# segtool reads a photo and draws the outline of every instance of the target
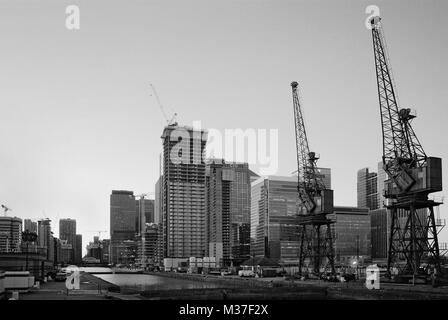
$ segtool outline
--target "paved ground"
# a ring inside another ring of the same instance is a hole
[[[49,281],[40,285],[40,289],[33,289],[28,293],[21,293],[19,296],[19,300],[105,300],[106,299],[107,288],[111,286],[110,284],[89,274],[82,273],[80,280],[80,290],[70,290],[68,293],[64,282]]]

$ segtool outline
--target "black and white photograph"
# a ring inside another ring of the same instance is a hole
[[[18,311],[18,301],[59,301],[72,310],[79,303],[122,306],[140,305],[147,310],[163,305],[167,316],[179,319],[254,317],[258,319],[277,319],[280,312],[318,301],[321,309],[357,300],[448,300],[448,239],[446,193],[448,182],[448,44],[447,27],[448,1],[441,0],[93,0],[0,0],[0,301]]]

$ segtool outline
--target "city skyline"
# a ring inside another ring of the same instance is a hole
[[[375,168],[381,157],[381,134],[370,33],[364,28],[366,1],[328,2],[324,12],[321,4],[283,2],[272,5],[268,2],[254,4],[238,2],[210,6],[199,0],[200,11],[179,2],[174,12],[175,23],[168,21],[173,10],[161,3],[150,4],[132,3],[126,8],[100,1],[94,4],[80,4],[82,19],[80,32],[71,34],[63,25],[65,4],[6,4],[0,15],[0,27],[5,43],[0,65],[5,72],[0,78],[5,94],[0,97],[2,124],[0,128],[0,202],[12,208],[8,215],[37,220],[45,215],[52,220],[52,231],[57,236],[59,218],[75,218],[86,245],[96,235],[88,230],[109,230],[109,195],[112,190],[133,190],[136,194],[154,190],[159,170],[160,136],[165,122],[148,85],[153,82],[167,111],[176,110],[180,124],[191,125],[194,120],[202,120],[204,128],[245,128],[279,129],[279,175],[288,175],[296,169],[292,105],[289,82],[296,79],[301,85],[312,149],[321,154],[320,166],[331,168],[336,205],[356,206],[356,172],[363,167]],[[443,37],[444,23],[442,14],[448,7],[443,1],[427,7],[417,2],[377,2],[383,16],[400,102],[418,111],[415,128],[428,154],[447,159],[448,150],[442,138],[447,133],[442,121],[448,114],[444,107],[443,77],[448,68],[446,60],[447,40]],[[347,21],[331,22],[342,14]],[[209,32],[201,28],[201,21],[209,25]],[[349,127],[344,125],[348,114],[352,120]],[[348,54],[347,48],[357,51],[356,57]],[[338,78],[343,72],[347,81],[341,83]],[[447,241],[446,229],[439,240]],[[175,49],[179,47],[183,49],[180,57]],[[443,217],[446,210],[443,204],[440,209]],[[406,21],[394,18],[406,15]],[[50,43],[53,51],[45,50]]]

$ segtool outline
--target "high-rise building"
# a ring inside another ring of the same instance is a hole
[[[158,233],[159,225],[154,223],[147,223],[145,227],[145,232],[138,239],[137,260],[141,268],[148,269],[152,269],[159,264],[160,258],[158,255]],[[142,240],[144,235],[144,241]]]
[[[72,244],[68,243],[68,240],[64,239],[59,239],[60,243],[60,255],[58,258],[58,263],[59,263],[63,265],[73,264],[73,248]]]
[[[378,208],[385,208],[386,203],[387,205],[387,200],[384,196],[385,186],[385,182],[388,178],[387,174],[383,168],[383,164],[384,163],[380,162],[378,163],[377,184],[378,204]]]
[[[54,237],[53,239],[54,249],[53,248],[54,256],[54,264],[57,265],[62,265],[64,257],[63,257],[61,240],[57,238]]]
[[[51,220],[47,218],[48,219],[43,219],[38,221],[38,247],[43,249],[46,253],[46,257],[48,261],[54,261],[54,245],[53,234],[51,230]]]
[[[82,234],[76,234],[75,251],[74,250],[75,257],[74,261],[76,265],[80,265],[82,262],[82,247],[83,249],[82,242]]]
[[[154,223],[154,213],[155,215],[154,206],[154,200],[141,198],[136,200],[136,213],[137,217],[136,222],[136,230],[138,234],[142,229],[142,226],[147,223]]]
[[[155,190],[154,211],[154,222],[160,224],[162,224],[163,216],[163,212],[162,208],[163,202],[162,203],[163,198],[163,194],[162,185],[163,176],[160,176],[155,185]]]
[[[378,208],[378,189],[377,172],[369,172],[369,168],[364,168],[357,171],[357,206],[360,208],[369,208],[370,210],[374,210]]]
[[[30,219],[24,219],[24,225],[23,229],[24,231],[29,230],[27,231],[32,232],[37,234],[37,222],[35,222]]]
[[[59,219],[59,240],[66,240],[66,242],[62,242],[64,253],[64,259],[67,252],[71,249],[70,257],[66,263],[75,264],[75,257],[77,249],[76,246],[76,220],[68,218],[66,219]]]
[[[221,159],[207,160],[206,173],[207,199],[206,203],[207,211],[207,234],[208,250],[207,255],[215,257],[218,264],[224,266],[237,265],[250,257],[250,205],[251,177],[259,177],[250,170],[247,163],[237,163],[231,162],[227,163]]]
[[[334,239],[335,259],[337,263],[348,264],[356,260],[360,263],[371,261],[371,222],[368,208],[364,208],[335,206],[333,214],[329,214],[328,217],[336,222],[332,226],[334,234]]]
[[[370,210],[371,228],[372,260],[386,259],[388,254],[388,246],[390,230],[390,224],[391,220],[390,218],[390,214],[386,208],[379,208],[381,209]]]
[[[101,261],[102,259],[103,251],[102,244],[99,240],[99,236],[95,236],[93,242],[89,242],[89,243],[86,247],[87,253],[87,257],[92,257]]]
[[[323,182],[323,183],[327,189],[331,189],[331,169],[329,168],[322,168],[320,167],[316,169],[318,169],[318,173],[321,178]]]
[[[101,241],[102,247],[102,254],[100,259],[101,263],[110,263],[110,253],[109,255],[110,249],[110,239],[104,239]]]
[[[297,188],[298,184],[297,177],[267,176],[269,177],[261,177],[252,183],[251,194],[251,217],[250,221],[251,253],[251,257],[267,257],[283,264],[298,263],[299,243],[299,227],[297,217],[297,203],[298,197]]]
[[[164,257],[201,257],[205,255],[206,249],[206,208],[205,201],[206,195],[205,172],[205,163],[204,159],[207,136],[207,131],[175,124],[166,126],[161,137],[163,145],[162,200],[162,216]]]
[[[111,263],[116,264],[130,264],[134,263],[135,254],[133,252],[134,250],[137,218],[135,197],[132,191],[117,190],[113,190],[110,196],[110,233],[111,237],[110,258]]]
[[[19,252],[21,244],[22,239],[21,235],[22,229],[22,219],[15,217],[4,216],[0,216],[0,252]]]

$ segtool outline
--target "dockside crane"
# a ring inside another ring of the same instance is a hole
[[[442,166],[440,158],[427,156],[411,125],[416,116],[409,108],[399,108],[395,87],[391,73],[389,60],[384,39],[381,17],[377,16],[370,20],[373,43],[375,67],[381,119],[383,143],[383,167],[389,179],[385,181],[384,197],[388,199],[386,206],[391,217],[388,253],[388,274],[391,275],[393,270],[404,276],[412,276],[414,280],[416,276],[427,274],[427,268],[431,267],[441,272],[437,227],[434,215],[434,208],[442,204],[428,198],[429,193],[442,191]]]
[[[333,190],[327,189],[319,172],[317,165],[317,161],[320,157],[314,152],[310,151],[305,125],[298,92],[298,82],[291,82],[293,100],[296,144],[297,157],[298,189],[298,221],[300,229],[299,274],[309,273],[310,266],[314,274],[320,274],[324,265],[324,270],[330,268],[331,273],[335,274],[334,263],[334,254],[332,228],[331,225],[335,222],[327,217],[327,215],[333,213]]]

